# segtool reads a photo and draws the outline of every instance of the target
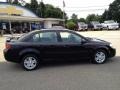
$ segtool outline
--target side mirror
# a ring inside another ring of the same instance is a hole
[[[83,44],[87,42],[85,39],[82,39],[81,44]]]
[[[9,36],[7,39],[6,37],[6,42],[10,42],[11,40],[11,38]]]

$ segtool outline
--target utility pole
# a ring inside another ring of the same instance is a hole
[[[63,18],[64,22],[63,20],[63,25],[65,28],[65,4],[64,0],[63,1]]]
[[[41,18],[43,18],[43,17],[42,13],[43,15],[42,10],[43,9],[41,5]],[[43,3],[43,0],[41,0],[41,3]]]
[[[45,6],[44,5],[43,0],[41,0],[40,5],[41,17],[42,18],[44,18],[44,10]]]

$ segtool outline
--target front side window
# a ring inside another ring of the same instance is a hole
[[[35,42],[48,43],[53,43],[57,42],[57,36],[56,32],[39,32],[41,33],[38,33],[34,35],[33,34],[32,41]]]
[[[75,34],[67,32],[60,32],[60,37],[61,35],[62,42],[69,43],[81,43],[82,39],[81,37]]]

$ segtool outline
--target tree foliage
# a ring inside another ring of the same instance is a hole
[[[63,13],[61,9],[57,7],[56,9],[54,6],[53,6],[49,4],[46,4],[45,17],[50,17],[59,18],[63,18]]]
[[[12,4],[21,5],[18,0],[13,0],[12,3]]]
[[[78,22],[86,22],[86,19],[85,18],[82,18],[78,19]]]
[[[42,2],[40,2],[37,8],[36,13],[39,17],[44,18],[45,16],[45,12],[46,8],[44,3]]]
[[[38,3],[37,0],[31,0],[30,6],[30,10],[34,12],[35,14],[38,7]]]
[[[63,16],[63,12],[64,14],[65,19],[67,19],[67,14],[60,9],[61,8],[55,7],[54,6],[49,4],[45,4],[42,2],[38,3],[37,0],[31,0],[31,2],[29,3],[27,3],[23,6],[29,9],[37,15],[42,18],[61,18],[62,20]],[[20,5],[19,1],[17,0],[15,0],[11,3],[15,4]]]
[[[92,21],[97,21],[102,22],[101,16],[99,15],[91,14],[87,16],[86,21],[88,23],[90,23]]]
[[[77,24],[78,20],[78,17],[74,12],[71,17],[71,20],[75,23]]]
[[[49,4],[45,4],[42,2],[39,3],[35,0],[31,0],[31,3],[28,3],[24,6],[27,8],[31,10],[39,16],[39,17],[44,18],[61,18],[62,20],[63,16],[63,12],[65,16],[65,19],[67,19],[67,17],[66,13],[64,13],[60,8],[56,7],[54,7],[54,6]]]
[[[75,30],[76,29],[76,25],[73,21],[69,21],[66,23],[66,27],[71,30]]]
[[[102,19],[105,20],[114,20],[120,22],[120,0],[114,0],[116,1],[112,1],[114,2],[109,5],[109,9],[104,12],[102,16]]]
[[[26,9],[31,9],[31,7],[29,3],[26,3],[24,7],[28,8]]]

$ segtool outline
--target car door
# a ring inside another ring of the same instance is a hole
[[[56,31],[43,31],[45,32],[40,32],[33,35],[33,42],[35,43],[34,46],[35,44],[34,48],[35,46],[38,51],[39,49],[40,55],[41,57],[45,59],[48,59],[59,58],[59,53],[60,55],[59,50],[58,36]]]
[[[61,48],[60,51],[61,49],[61,54],[63,58],[68,59],[85,59],[89,58],[89,49],[86,47],[88,46],[81,42],[85,39],[77,34],[69,32],[59,32],[60,37],[61,39],[61,43],[59,44]]]

